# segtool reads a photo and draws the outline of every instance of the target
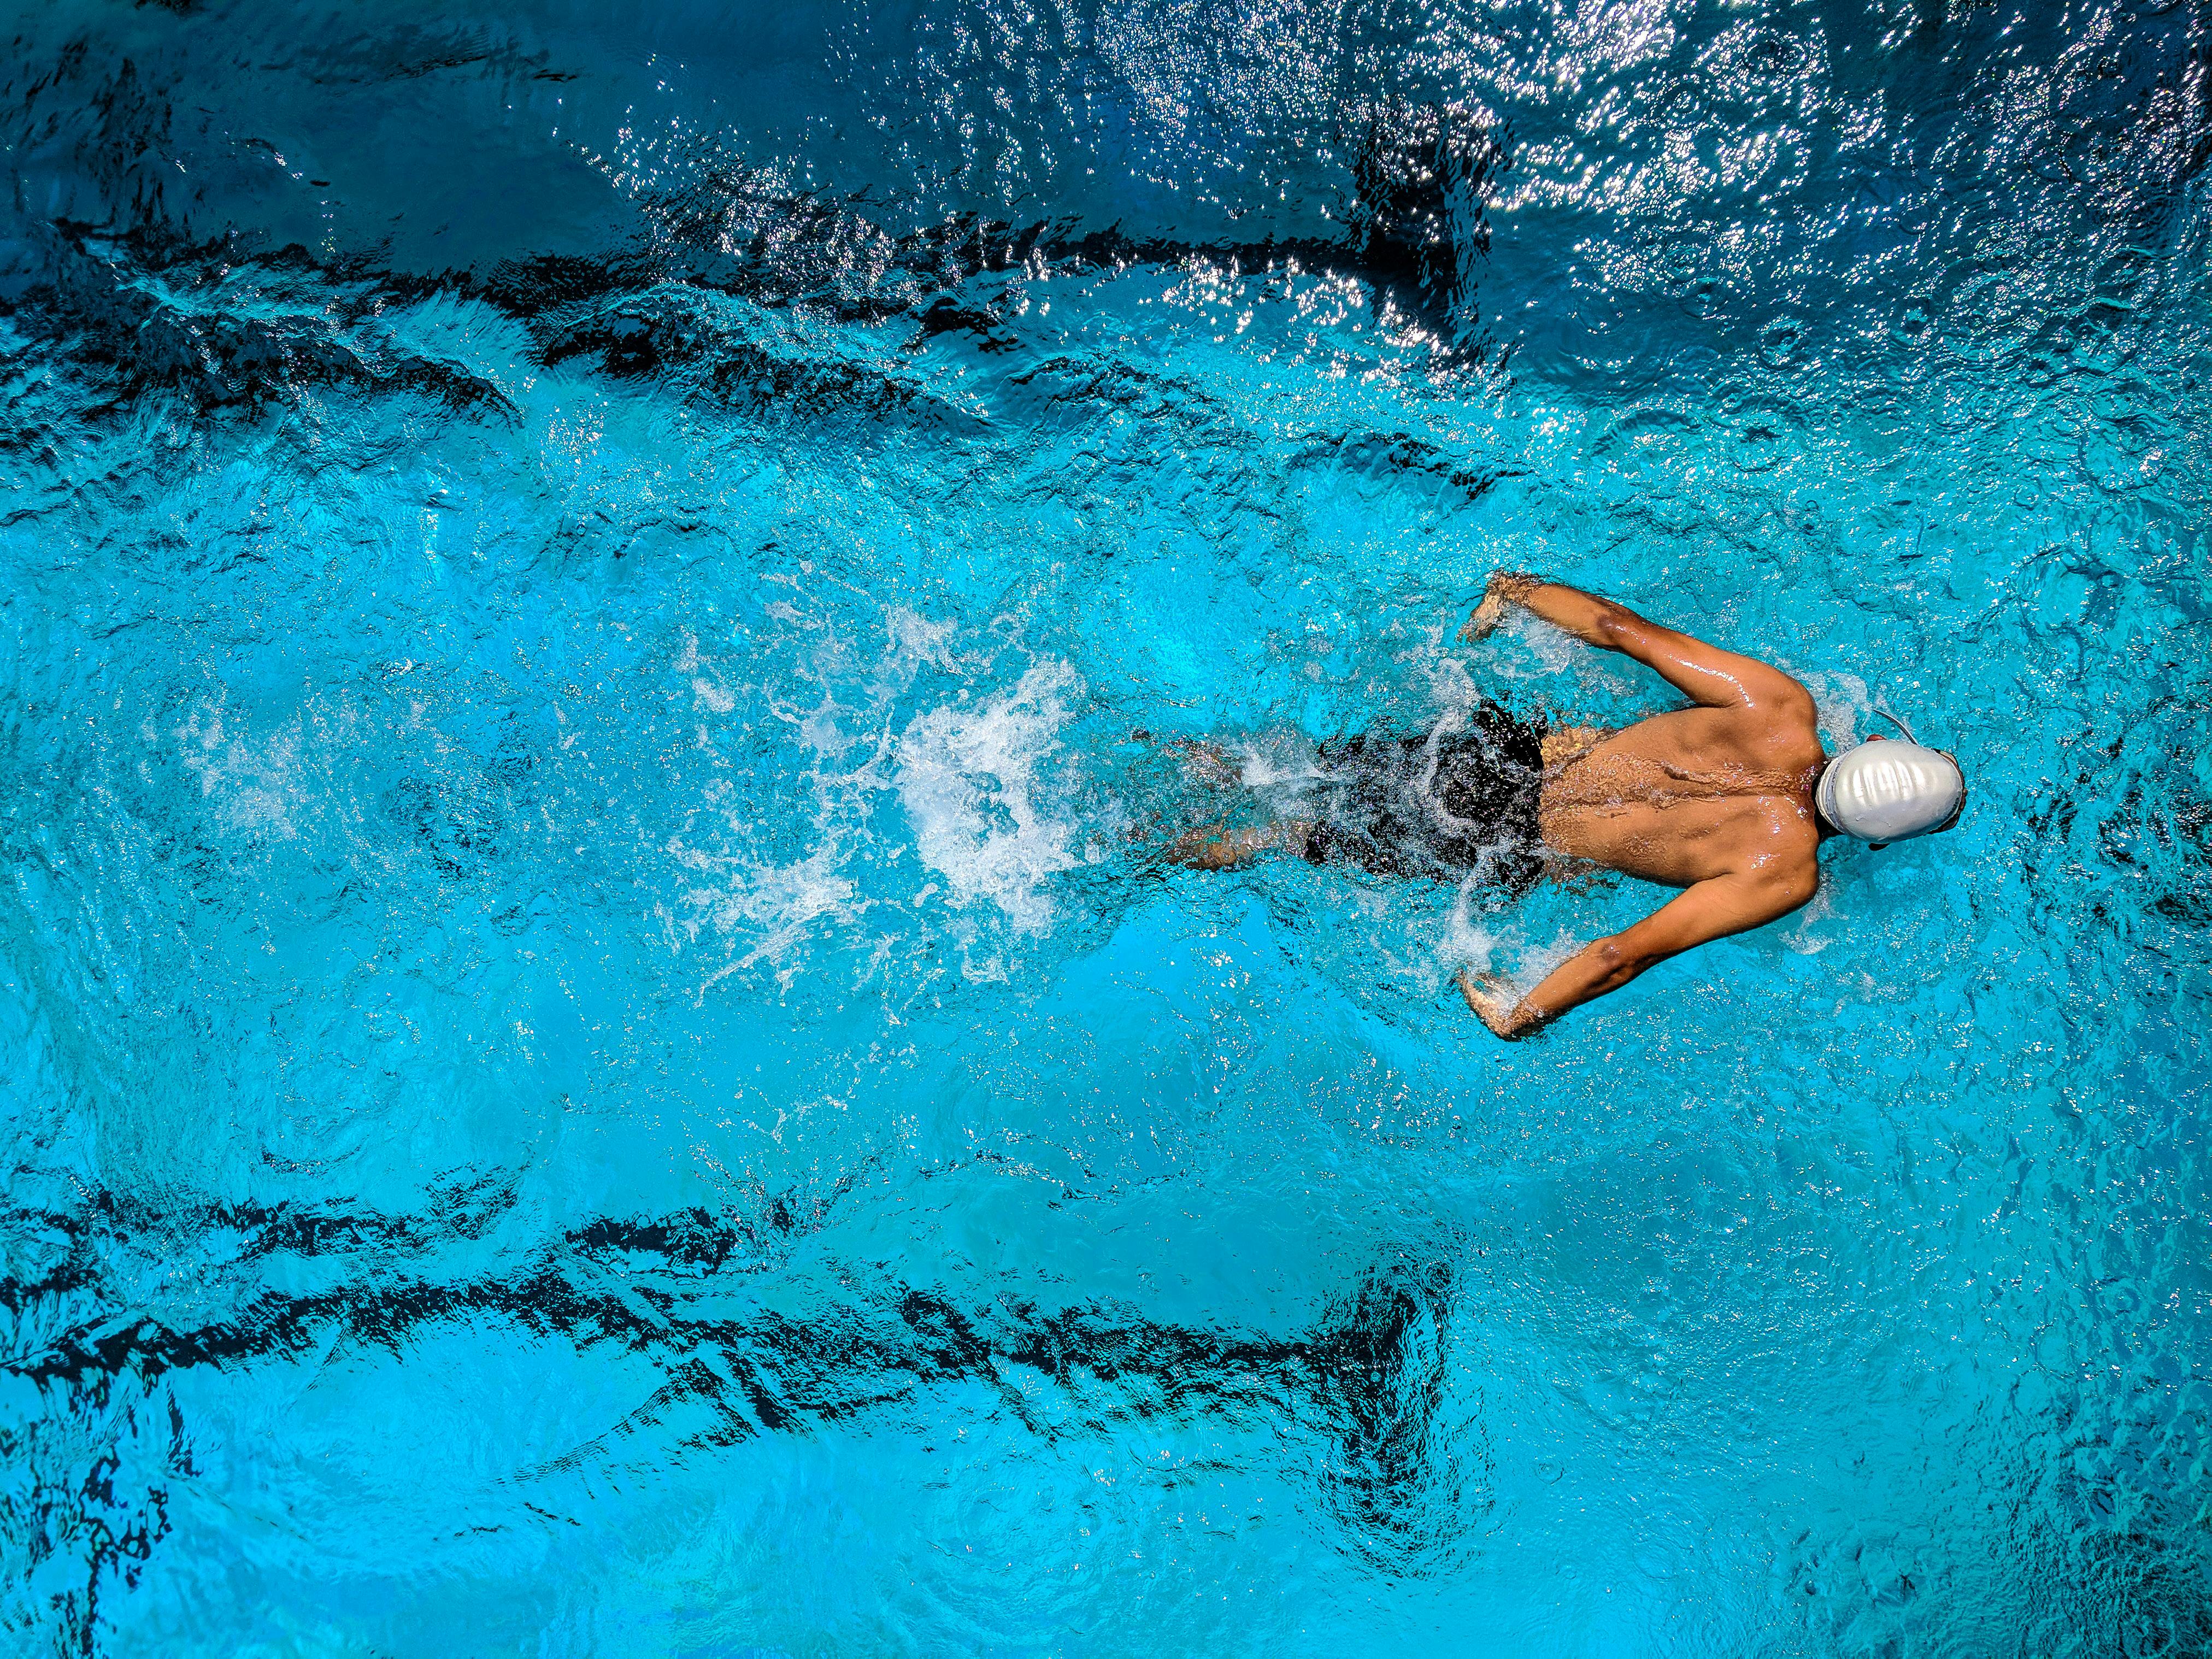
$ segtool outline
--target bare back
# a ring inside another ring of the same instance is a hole
[[[1778,876],[1790,870],[1813,871],[1819,842],[1810,791],[1824,757],[1809,711],[1784,698],[1784,708],[1694,708],[1658,714],[1593,740],[1548,747],[1539,822],[1546,845],[1564,854],[1664,885],[1686,889],[1704,880],[1759,870]]]
[[[1817,890],[1820,829],[1811,794],[1824,764],[1814,700],[1805,687],[1776,667],[1650,622],[1616,603],[1535,578],[1498,572],[1468,626],[1467,637],[1482,638],[1512,606],[1524,610],[1599,648],[1618,652],[1650,668],[1696,705],[1641,720],[1615,733],[1577,733],[1556,751],[1548,747],[1538,811],[1540,836],[1556,852],[1683,891],[1642,921],[1577,952],[1522,995],[1512,995],[1495,981],[1463,975],[1460,983],[1470,1006],[1499,1036],[1516,1036],[1626,983],[1656,963],[1715,939],[1761,927],[1803,905]]]

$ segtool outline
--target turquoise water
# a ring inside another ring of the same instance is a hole
[[[2182,1655],[2212,1650],[2205,1050],[2212,782],[2207,638],[2207,22],[2194,5],[1172,3],[464,9],[22,5],[0,78],[4,896],[1,902],[1,1627],[9,1652],[117,1655]],[[1165,743],[1224,733],[1258,778],[1374,721],[1431,726],[1485,695],[1601,720],[1666,706],[1657,682],[1529,624],[1468,647],[1456,625],[1498,565],[1546,570],[1798,673],[1842,744],[1892,710],[1963,759],[1974,793],[1958,831],[1878,853],[1832,847],[1807,911],[1674,962],[1526,1045],[1494,1042],[1450,988],[1463,964],[1522,975],[1657,899],[1632,882],[1522,902],[1279,860],[1220,877],[1165,869],[1146,849],[1204,807]]]

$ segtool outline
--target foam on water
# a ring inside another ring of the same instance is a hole
[[[1053,903],[1042,884],[1079,862],[1076,824],[1049,816],[1037,798],[1039,763],[1056,748],[1082,684],[1066,663],[1045,660],[1029,668],[1014,688],[973,709],[943,706],[915,717],[898,739],[895,777],[921,860],[946,878],[952,902],[963,907],[981,898],[1002,909],[1018,932],[1040,934],[1052,921]]]

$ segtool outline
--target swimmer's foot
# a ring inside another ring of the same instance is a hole
[[[1223,825],[1187,832],[1166,849],[1165,860],[1194,869],[1214,871],[1229,869],[1263,853],[1280,850],[1304,854],[1314,827],[1305,822],[1290,821],[1231,832]]]

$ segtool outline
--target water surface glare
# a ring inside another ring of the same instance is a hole
[[[0,72],[0,1647],[32,1655],[325,1656],[2180,1656],[2212,1651],[2206,1013],[2212,873],[2208,14],[2195,0],[919,0],[873,6],[60,0],[12,7]],[[1877,853],[1832,846],[1806,911],[1673,962],[1528,1044],[1495,1042],[1451,989],[1467,964],[1524,976],[1662,896],[1630,881],[1542,890],[1522,902],[1281,859],[1209,877],[1147,852],[1209,803],[1173,744],[1216,735],[1282,800],[1320,739],[1460,720],[1480,696],[1604,722],[1667,706],[1658,681],[1533,623],[1468,646],[1456,627],[1497,566],[1542,570],[1786,667],[1814,688],[1832,745],[1896,713],[1964,761],[1973,796],[1956,832]]]

